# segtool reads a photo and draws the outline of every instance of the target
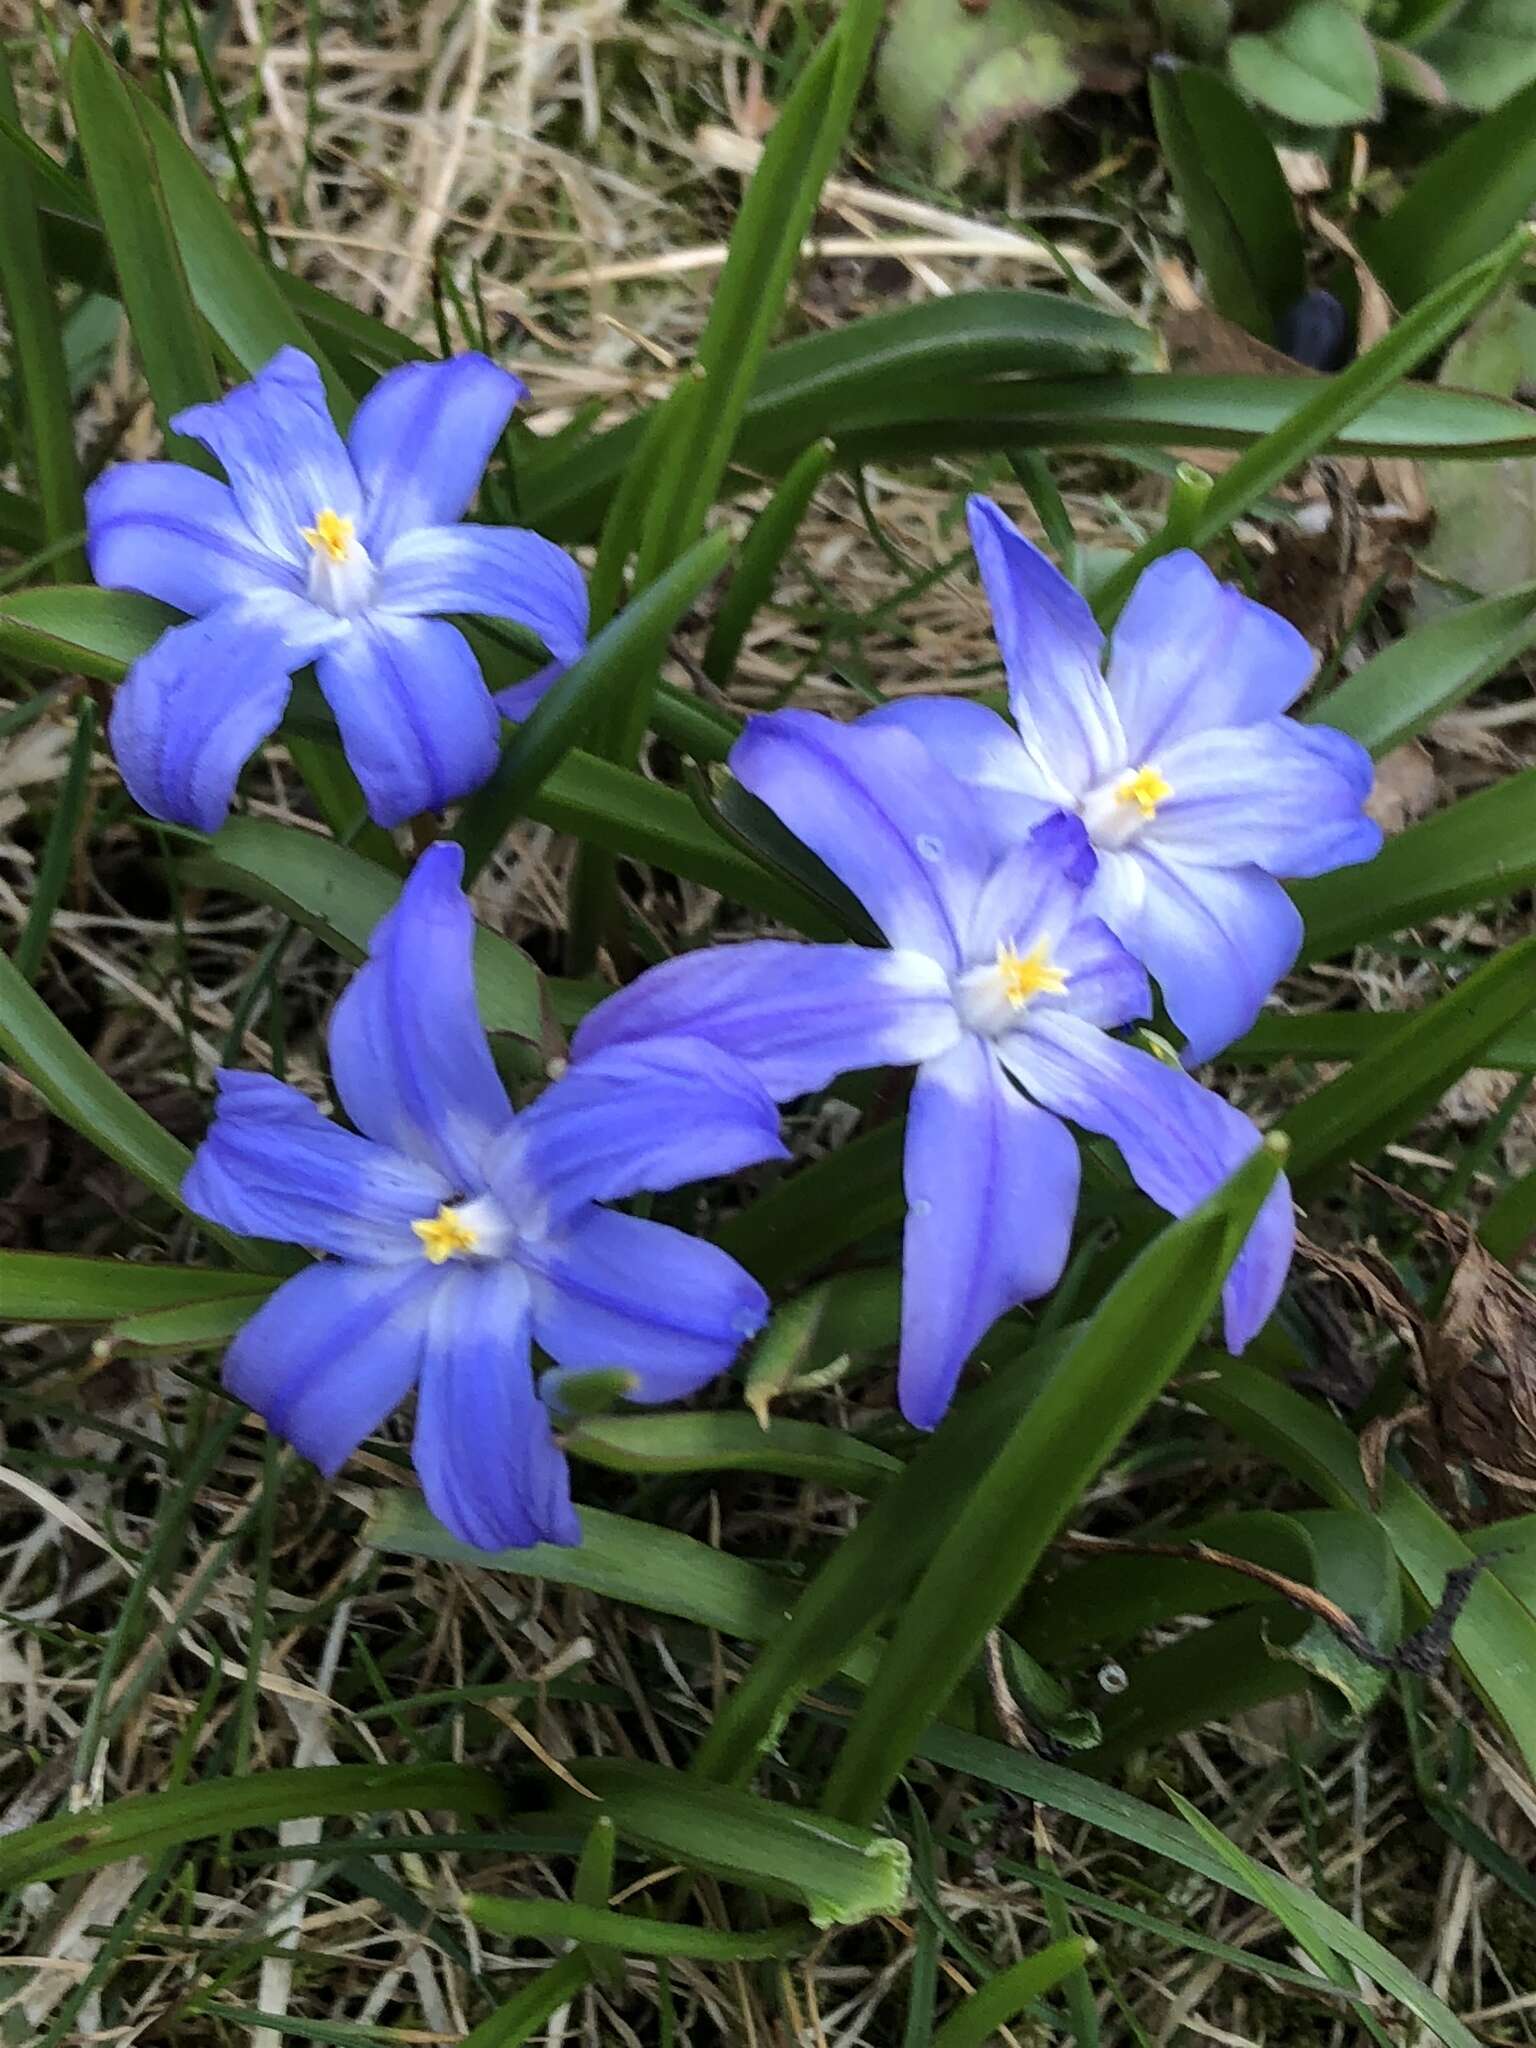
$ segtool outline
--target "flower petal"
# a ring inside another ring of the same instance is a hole
[[[1025,835],[1060,806],[1062,791],[1036,767],[1016,730],[998,713],[984,705],[961,698],[911,697],[892,701],[863,715],[859,723],[879,727],[893,724],[912,733],[936,759],[971,790],[983,822],[997,844],[1003,847]]]
[[[566,552],[528,529],[462,525],[416,527],[395,539],[381,565],[376,602],[379,610],[406,615],[460,613],[517,621],[538,633],[551,655],[569,664],[584,648],[588,619],[587,583],[579,567]]]
[[[360,404],[348,435],[348,447],[367,501],[363,537],[376,561],[382,557],[396,537],[418,526],[442,526],[458,521],[469,507],[493,451],[526,387],[482,354],[470,351],[444,361],[408,363],[385,374]]]
[[[1057,1119],[1026,1100],[1009,1081],[989,1044],[970,1035],[950,1052],[919,1070],[907,1121],[905,1176],[908,1210],[904,1234],[899,1396],[902,1413],[915,1427],[933,1428],[945,1413],[966,1359],[1000,1314],[1051,1289],[1065,1265],[1077,1203],[1080,1167],[1076,1142]]]
[[[359,970],[333,1010],[328,1033],[333,1079],[346,1114],[367,1136],[435,1169],[461,1194],[483,1190],[480,1162],[490,1138],[504,1128],[512,1113],[478,1017],[473,969],[474,917],[460,886],[463,851],[451,842],[439,842],[420,856],[395,906],[373,932],[368,962]]]
[[[319,371],[310,358],[292,346],[282,348],[253,379],[215,402],[196,405],[172,417],[171,427],[202,442],[223,465],[241,513],[254,535],[266,548],[307,576],[309,550],[302,533],[324,509],[355,521],[362,515],[362,494],[350,460],[330,416]]]
[[[1043,1016],[999,1045],[999,1054],[1029,1093],[1056,1113],[1117,1144],[1135,1183],[1159,1206],[1180,1217],[1204,1200],[1259,1147],[1261,1134],[1247,1118],[1182,1072],[1071,1017]],[[1239,1353],[1267,1319],[1278,1298],[1292,1255],[1294,1227],[1289,1186],[1282,1176],[1268,1196],[1223,1289],[1228,1349]]]
[[[1098,861],[1081,820],[1072,814],[1056,812],[998,860],[974,899],[966,933],[967,959],[974,963],[990,959],[1001,942],[1023,946],[1041,941],[1053,951],[1080,914],[1084,894],[1093,881]]]
[[[1382,831],[1362,810],[1374,779],[1370,757],[1357,741],[1333,729],[1278,717],[1256,726],[1218,728],[1187,737],[1161,755],[1158,764],[1172,791],[1142,835],[1149,849],[1192,865],[1228,867],[1250,863],[1277,877],[1311,876],[1372,858],[1382,845]]]
[[[1125,752],[1119,717],[1101,673],[1103,636],[1084,598],[991,500],[973,495],[967,508],[971,537],[1008,678],[1010,707],[1041,787],[1062,804],[1078,799],[1124,763]]]
[[[419,1390],[412,1456],[432,1513],[460,1540],[488,1551],[525,1548],[540,1542],[579,1545],[582,1532],[570,1499],[569,1472],[531,1377],[529,1285],[516,1265],[500,1264],[481,1268],[457,1268],[443,1276],[433,1294]]]
[[[92,576],[102,587],[135,590],[194,615],[203,615],[231,597],[272,585],[298,597],[305,585],[293,563],[270,552],[246,525],[230,486],[187,466],[169,462],[134,462],[115,465],[96,480],[86,492],[87,546]]]
[[[358,1262],[391,1262],[420,1256],[420,1246],[409,1228],[412,1221],[431,1216],[455,1191],[437,1171],[334,1124],[294,1088],[265,1075],[219,1070],[216,1116],[183,1182],[183,1197],[196,1212],[232,1231],[303,1245]]]
[[[540,1345],[568,1372],[626,1369],[638,1377],[632,1399],[650,1404],[684,1397],[724,1370],[767,1317],[768,1301],[760,1285],[720,1248],[668,1226],[593,1206],[581,1210],[554,1236],[520,1247],[518,1255],[532,1285],[533,1331]]]
[[[1302,919],[1281,884],[1254,867],[1223,869],[1195,866],[1138,849],[1101,856],[1098,878],[1087,900],[1130,952],[1144,963],[1161,990],[1168,1013],[1187,1038],[1186,1065],[1204,1062],[1249,1029],[1271,991],[1295,960],[1302,938]]]
[[[747,1063],[772,1097],[783,1101],[825,1086],[839,1074],[872,1066],[910,1065],[946,1049],[960,1033],[946,975],[936,963],[919,952],[763,940],[699,949],[650,969],[583,1018],[572,1041],[572,1059],[582,1063],[607,1048],[654,1038],[697,1037]]]
[[[488,1184],[507,1212],[523,1218],[542,1209],[555,1222],[587,1202],[619,1199],[641,1191],[663,1191],[788,1154],[780,1139],[777,1107],[747,1065],[699,1038],[676,1038],[613,1047],[572,1066],[538,1098],[488,1150],[483,1163]]]
[[[474,655],[459,629],[444,621],[372,613],[352,619],[348,633],[317,662],[317,679],[340,727],[344,750],[363,788],[371,815],[382,826],[393,827],[420,813],[439,810],[482,785],[496,765],[501,724]]]
[[[243,763],[280,722],[291,690],[291,673],[346,629],[327,614],[276,590],[228,601],[202,618],[168,630],[133,666],[114,696],[109,726],[112,748],[124,780],[137,803],[153,816],[212,833],[225,820]]]
[[[1181,740],[1216,727],[1247,725],[1280,715],[1300,694],[1316,665],[1316,656],[1300,633],[1277,614],[1219,581],[1199,557],[1186,549],[1161,558],[1142,574],[1115,628],[1109,668],[1111,687],[1127,739],[1128,757],[1139,763]]]
[[[330,1476],[406,1396],[417,1377],[435,1274],[424,1262],[401,1267],[327,1262],[310,1267],[286,1281],[239,1331],[226,1357],[222,1378],[229,1392],[262,1415],[270,1427]]]
[[[848,727],[815,713],[786,711],[752,719],[732,751],[729,765],[743,785],[763,802],[840,878],[869,912],[892,945],[925,953],[952,971],[959,966],[970,900],[992,863],[992,846],[968,791],[935,763],[912,733],[863,721]]]

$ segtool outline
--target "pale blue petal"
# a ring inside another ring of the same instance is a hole
[[[567,670],[571,663],[557,659],[545,665],[519,683],[509,685],[493,692],[493,698],[499,712],[504,718],[519,723],[527,718],[553,685]]]
[[[1125,756],[1120,721],[1101,672],[1104,638],[1084,598],[991,500],[973,495],[967,506],[971,537],[1008,678],[1010,706],[1042,791],[1065,803],[1080,798],[1123,764]]]
[[[486,466],[525,386],[482,354],[470,352],[443,361],[408,363],[385,374],[360,404],[349,432],[347,444],[366,498],[363,540],[378,561],[397,536],[419,526],[443,526],[459,520],[472,501]]]
[[[1196,866],[1254,865],[1277,877],[1311,876],[1372,858],[1382,845],[1382,830],[1362,810],[1374,779],[1370,757],[1357,741],[1332,729],[1278,717],[1255,726],[1222,728],[1186,737],[1159,757],[1158,767],[1172,789],[1140,836],[1150,851]]]
[[[1074,1018],[1045,1014],[1000,1044],[999,1053],[1024,1088],[1047,1108],[1117,1145],[1136,1184],[1159,1206],[1180,1217],[1199,1205],[1260,1146],[1260,1134],[1249,1120],[1181,1071]],[[1268,1318],[1280,1293],[1293,1251],[1294,1227],[1289,1187],[1282,1176],[1266,1200],[1223,1290],[1228,1348],[1238,1353]]]
[[[730,754],[730,766],[745,788],[758,798],[838,876],[868,911],[892,945],[925,953],[951,971],[960,965],[970,902],[992,863],[994,849],[967,790],[939,766],[910,732],[862,721],[847,727],[818,714],[790,710],[752,719]]]
[[[873,1066],[914,1064],[953,1045],[960,1031],[945,972],[922,953],[768,940],[699,949],[653,968],[584,1017],[572,1042],[572,1059],[583,1062],[608,1047],[680,1035],[701,1038],[746,1062],[773,1098],[784,1101],[823,1087],[839,1074]]]
[[[904,1174],[908,1208],[904,1237],[899,1397],[902,1413],[916,1428],[934,1428],[945,1413],[964,1363],[997,1317],[1054,1287],[1065,1264],[1076,1210],[1080,1170],[1077,1145],[1059,1121],[1024,1098],[1006,1077],[989,1043],[970,1035],[945,1056],[924,1066],[917,1076],[908,1113]]]
[[[1101,856],[1099,874],[1087,901],[1159,985],[1170,1017],[1185,1035],[1187,1064],[1205,1062],[1249,1029],[1271,991],[1297,958],[1303,931],[1300,915],[1281,885],[1255,867],[1215,869],[1162,858],[1138,849]]]
[[[431,1511],[458,1540],[488,1551],[520,1549],[542,1542],[571,1546],[581,1543],[580,1525],[571,1503],[568,1470],[532,1381],[528,1282],[516,1266],[503,1264],[483,1267],[454,1266],[433,1293],[418,1399],[412,1456]]]
[[[222,1377],[229,1393],[262,1415],[270,1428],[330,1476],[403,1400],[417,1379],[436,1271],[426,1263],[380,1266],[325,1261],[287,1280],[240,1330],[227,1353]]]
[[[460,887],[463,851],[451,842],[439,842],[421,855],[396,905],[372,934],[369,961],[358,971],[331,1014],[329,1045],[334,1084],[347,1115],[369,1137],[434,1168],[460,1193],[481,1192],[480,1163],[489,1139],[504,1128],[512,1113],[478,1017],[472,961],[475,921]]]
[[[338,723],[346,755],[363,789],[372,818],[391,828],[422,812],[437,811],[476,790],[491,775],[498,758],[500,722],[472,650],[458,629],[446,621],[371,614],[351,620],[349,633],[319,659],[316,677]]]
[[[305,582],[292,562],[272,554],[251,532],[228,485],[189,467],[167,461],[116,464],[97,479],[86,492],[87,549],[93,579],[105,588],[134,590],[198,617],[233,597],[270,587],[302,596]]]
[[[362,495],[353,467],[329,414],[319,370],[309,357],[291,346],[281,349],[255,378],[215,402],[196,405],[172,417],[172,428],[202,442],[223,465],[243,517],[258,541],[307,577],[310,550],[302,535],[323,509],[357,521],[362,513]]]
[[[125,783],[138,805],[155,817],[212,833],[225,820],[243,763],[281,721],[291,691],[291,674],[346,629],[327,613],[274,589],[262,595],[230,600],[201,619],[168,630],[133,666],[114,696],[109,727],[111,745]]]
[[[540,1345],[568,1372],[612,1369],[633,1372],[638,1382],[630,1397],[638,1402],[666,1402],[689,1394],[727,1368],[743,1344],[759,1330],[767,1316],[768,1300],[759,1284],[720,1248],[671,1227],[593,1206],[580,1211],[554,1236],[519,1247],[518,1258],[531,1280],[534,1333]]]
[[[974,964],[992,959],[1000,943],[1023,950],[1042,942],[1053,954],[1071,925],[1081,916],[1084,895],[1096,875],[1096,856],[1080,818],[1057,811],[1001,857],[974,898],[966,936],[966,958]]]
[[[1039,772],[1014,726],[987,706],[960,698],[911,697],[895,700],[863,715],[860,724],[900,726],[919,739],[928,752],[971,790],[979,817],[999,847],[1021,838],[1059,807],[1062,792]]]
[[[431,1168],[337,1126],[296,1090],[267,1075],[219,1070],[216,1116],[183,1182],[183,1198],[196,1213],[234,1232],[291,1242],[358,1262],[390,1262],[419,1257],[422,1248],[410,1229],[412,1221],[432,1216],[456,1191]]]
[[[1218,581],[1202,560],[1190,551],[1178,551],[1155,562],[1142,574],[1116,626],[1109,671],[1131,761],[1142,763],[1183,739],[1217,727],[1247,725],[1279,715],[1297,698],[1316,665],[1316,656],[1300,633],[1279,615]]]
[[[1152,998],[1146,971],[1098,917],[1078,917],[1054,951],[1053,962],[1067,975],[1067,987],[1059,1002],[1069,1014],[1108,1029],[1152,1015]]]
[[[619,1199],[643,1191],[662,1191],[769,1160],[787,1158],[774,1102],[749,1067],[699,1038],[676,1038],[612,1047],[571,1066],[488,1148],[483,1165],[488,1185],[508,1212],[523,1217],[533,1210],[556,1222],[587,1202]]]
[[[414,528],[398,537],[381,563],[375,605],[383,611],[408,615],[461,613],[513,621],[536,631],[553,657],[568,664],[578,656],[587,640],[588,604],[585,577],[569,554],[527,529],[463,525]]]

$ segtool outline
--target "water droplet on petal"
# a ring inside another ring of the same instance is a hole
[[[943,844],[937,837],[927,834],[917,836],[915,843],[918,853],[925,860],[934,864],[943,858]]]
[[[919,1197],[909,1202],[909,1213],[915,1218],[921,1219],[931,1214],[933,1205],[929,1199]]]

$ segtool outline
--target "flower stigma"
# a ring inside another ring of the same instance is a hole
[[[1050,962],[1046,941],[1041,940],[1022,956],[1007,941],[1000,941],[997,950],[996,967],[1004,997],[1013,1010],[1024,1008],[1037,994],[1060,995],[1066,991],[1068,975]]]
[[[302,537],[317,554],[323,554],[331,563],[339,565],[347,561],[354,541],[355,529],[354,520],[323,507],[316,515],[314,526],[301,529]]]
[[[452,1259],[473,1254],[479,1245],[479,1233],[464,1221],[462,1214],[445,1205],[441,1205],[435,1216],[413,1221],[411,1227],[421,1242],[425,1257],[434,1265],[440,1265]]]
[[[1154,766],[1143,765],[1116,787],[1114,794],[1119,803],[1127,805],[1134,804],[1139,810],[1143,819],[1149,821],[1155,817],[1160,804],[1172,794],[1172,786]]]

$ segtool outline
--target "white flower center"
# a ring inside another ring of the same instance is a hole
[[[1154,819],[1161,804],[1174,793],[1171,785],[1156,767],[1146,763],[1136,768],[1123,770],[1091,791],[1081,804],[1080,815],[1094,845],[1104,851],[1115,851],[1127,845]]]
[[[357,539],[353,520],[325,507],[316,513],[314,526],[301,528],[301,535],[312,551],[306,592],[311,602],[341,617],[365,610],[373,597],[377,569],[363,544]]]
[[[490,1195],[481,1195],[456,1205],[441,1204],[435,1215],[412,1221],[411,1228],[421,1244],[423,1254],[434,1266],[458,1259],[496,1260],[507,1257],[515,1233],[514,1228],[501,1206]]]
[[[1070,977],[1052,962],[1047,941],[1041,940],[1022,953],[1009,941],[999,941],[995,960],[969,968],[954,980],[953,993],[962,1025],[983,1037],[996,1038],[1017,1027],[1022,1012],[1038,997],[1064,995]]]

